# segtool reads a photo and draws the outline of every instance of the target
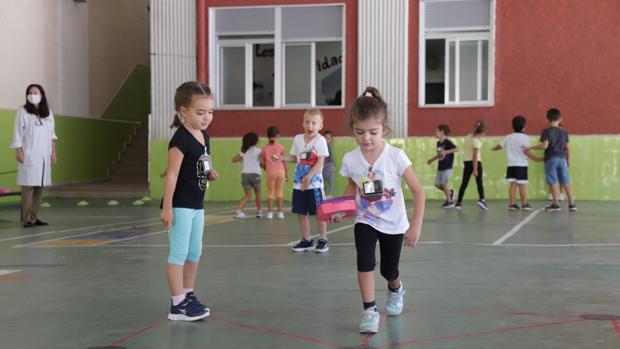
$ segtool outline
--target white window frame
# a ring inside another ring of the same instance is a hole
[[[341,99],[341,105],[316,105],[316,70],[314,66],[316,57],[316,43],[340,41],[342,50],[341,95],[345,97],[346,78],[346,4],[340,3],[321,3],[317,4],[283,5],[279,6],[250,6],[212,7],[208,9],[209,21],[208,36],[209,53],[208,57],[209,85],[216,87],[216,108],[226,110],[270,110],[293,109],[306,109],[312,107],[319,107],[323,109],[345,109],[345,98]],[[342,8],[342,37],[326,38],[282,39],[282,8],[297,7],[317,7],[338,6]],[[274,14],[275,28],[274,32],[260,32],[226,33],[230,35],[274,35],[274,39],[253,39],[231,40],[227,39],[219,40],[215,28],[215,11],[219,9],[247,9],[249,8],[274,8]],[[311,104],[285,104],[284,45],[311,45]],[[221,47],[239,47],[245,46],[245,104],[223,105],[221,99],[222,83],[220,59],[221,60]],[[252,45],[258,43],[268,43],[274,45],[274,106],[253,106],[252,75]]]
[[[425,1],[420,1],[419,22],[419,81],[418,88],[419,94],[418,107],[423,108],[450,108],[473,107],[494,107],[495,63],[495,16],[496,0],[490,0],[490,26],[439,28],[435,28],[431,30],[426,30],[425,19]],[[426,39],[445,39],[444,104],[426,104]],[[459,50],[460,41],[478,41],[478,76],[477,93],[478,101],[460,101]],[[487,100],[480,100],[482,87],[481,81],[482,71],[482,44],[483,40],[488,40]],[[450,72],[449,47],[450,42],[455,42],[455,101],[451,102],[449,98],[450,85],[449,76]]]

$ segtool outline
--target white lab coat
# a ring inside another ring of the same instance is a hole
[[[55,131],[55,122],[51,110],[48,117],[39,119],[36,115],[28,113],[23,106],[18,109],[16,113],[13,137],[13,143],[9,146],[14,149],[22,147],[24,154],[24,161],[18,165],[18,169],[17,184],[21,186],[51,186],[51,169],[52,141],[58,140]]]

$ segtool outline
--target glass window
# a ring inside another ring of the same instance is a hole
[[[342,46],[341,42],[317,42],[315,46],[315,75],[316,105],[322,106],[331,105],[342,106],[342,100],[341,96],[342,92]]]
[[[311,104],[311,45],[286,45],[285,48],[285,100],[284,104]]]
[[[253,106],[274,106],[274,44],[253,44],[253,74],[252,88],[253,94]]]
[[[245,47],[223,47],[221,53],[221,76],[225,76],[227,78],[221,80],[222,82],[221,90],[222,94],[222,103],[225,105],[241,105],[245,104]]]

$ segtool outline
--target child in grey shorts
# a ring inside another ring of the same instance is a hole
[[[435,187],[443,192],[445,197],[445,201],[442,205],[443,208],[450,208],[454,207],[453,196],[454,191],[450,189],[448,184],[452,173],[454,158],[454,153],[458,151],[458,147],[449,139],[447,137],[450,132],[449,126],[443,124],[437,126],[435,135],[438,140],[436,146],[437,154],[426,162],[430,165],[433,161],[438,160],[438,167],[435,180]]]

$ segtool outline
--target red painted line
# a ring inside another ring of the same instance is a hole
[[[150,324],[146,325],[146,326],[127,335],[126,336],[111,343],[111,345],[119,345],[131,339],[136,337],[141,334],[149,330],[160,326],[164,323],[167,322],[167,318],[165,319],[159,320]]]
[[[614,330],[619,339],[620,339],[620,323],[616,320],[612,320],[611,323]]]
[[[556,326],[587,321],[583,319],[572,319],[574,320],[569,320],[537,324],[520,326],[508,327],[470,332],[447,336],[442,336],[419,339],[413,339],[389,344],[381,348],[399,347],[410,344],[425,344],[445,340],[451,340],[465,337],[469,337],[495,333],[502,333],[523,330],[547,327]]]
[[[376,334],[370,334],[366,335],[363,342],[362,343],[363,346],[369,346],[369,344],[373,337],[374,337],[378,334],[374,333]],[[379,325],[379,330],[384,327],[385,324],[388,316],[389,315],[386,314],[382,315]]]
[[[478,315],[501,316],[526,316],[549,317],[564,317],[575,318],[580,316],[580,314],[570,313],[543,313],[523,311],[505,312],[499,312],[477,311],[474,310],[470,311],[447,311],[417,310],[409,310],[402,313],[418,314],[437,315]]]
[[[252,330],[263,333],[268,334],[279,336],[292,338],[308,342],[315,343],[334,348],[338,348],[342,346],[335,343],[325,340],[317,338],[313,338],[304,336],[282,331],[266,328],[248,324],[228,320],[217,318],[212,316],[209,318],[211,322],[212,321],[218,322],[229,325],[245,329]]]

